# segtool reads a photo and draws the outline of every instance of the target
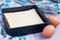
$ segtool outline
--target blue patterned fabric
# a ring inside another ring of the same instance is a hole
[[[3,4],[4,2],[4,5],[0,6],[0,40],[35,40],[33,36],[33,34],[28,35],[19,37],[12,37],[7,34],[6,33],[4,29],[3,28],[4,24],[2,18],[2,14],[1,9],[6,8],[15,7],[22,6],[24,6],[19,3],[17,3],[13,0],[3,0],[3,2],[0,2],[0,4]],[[56,12],[60,10],[59,5],[59,3],[53,3],[52,1],[48,0],[46,1],[42,1],[36,2],[38,1],[32,1],[32,4],[30,1],[30,5],[31,4],[37,5],[42,11],[51,11],[55,12],[56,10]],[[25,5],[29,4],[27,2],[29,1],[25,0],[16,0],[22,2],[22,4],[27,3]],[[58,2],[60,2],[59,0]],[[37,40],[38,40],[38,39],[37,38]],[[44,39],[43,38],[43,40],[44,40]]]

